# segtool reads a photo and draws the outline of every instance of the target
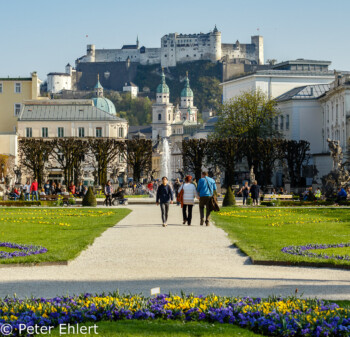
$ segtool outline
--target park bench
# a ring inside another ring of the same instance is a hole
[[[278,200],[276,199],[283,200],[293,200],[293,195],[274,194],[265,194],[264,197],[264,201],[269,201],[274,199]]]

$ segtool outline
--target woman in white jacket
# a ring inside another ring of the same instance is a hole
[[[183,189],[183,206],[182,210],[183,214],[183,224],[186,224],[186,221],[189,226],[191,225],[192,215],[192,211],[194,204],[195,198],[198,197],[198,193],[195,186],[192,182],[192,176],[189,175],[185,177],[185,181],[183,185],[180,188],[178,192],[179,194]]]

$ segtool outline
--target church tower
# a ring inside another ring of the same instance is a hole
[[[99,80],[99,73],[97,76],[97,82],[94,88],[94,91],[95,97],[103,97],[103,88]]]
[[[185,121],[185,120],[193,122],[197,122],[197,114],[198,110],[194,105],[193,101],[194,97],[192,89],[190,87],[189,81],[188,72],[186,72],[185,86],[181,92],[181,101],[180,106],[181,116],[181,120]]]
[[[152,106],[152,139],[156,140],[159,138],[170,137],[171,133],[171,125],[173,121],[174,117],[174,106],[169,101],[170,95],[170,91],[165,79],[164,71],[162,68],[161,81],[156,90],[156,102]]]

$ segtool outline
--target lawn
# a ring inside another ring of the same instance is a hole
[[[258,337],[263,335],[252,333],[254,332],[229,324],[216,324],[201,322],[186,322],[157,320],[155,321],[148,321],[126,320],[128,321],[106,322],[96,322],[97,327],[96,330],[99,335],[105,337],[121,337],[164,336],[183,337],[196,336],[200,337],[213,336],[224,336]],[[65,334],[65,336],[96,336],[91,327],[90,334]],[[54,329],[50,335],[51,337],[60,336],[59,329]],[[92,325],[86,325],[87,327]]]
[[[47,249],[47,252],[36,255],[32,255],[23,257],[1,258],[0,263],[4,264],[13,263],[28,263],[51,262],[67,261],[75,258],[89,245],[108,228],[114,225],[130,213],[130,210],[121,208],[117,210],[113,209],[57,208],[0,208],[0,243],[7,242],[18,244],[41,246]],[[19,250],[6,247],[0,247],[0,251],[13,252]]]
[[[350,214],[348,209],[334,208],[244,208],[222,208],[220,212],[213,214],[213,218],[217,226],[221,228],[227,232],[232,242],[255,261],[287,261],[294,264],[307,263],[320,265],[331,264],[337,266],[345,265],[350,267],[350,261],[335,259],[330,255],[350,255],[350,247],[310,250],[306,252],[329,256],[320,258],[283,253],[281,249],[288,246],[304,246],[310,244],[320,244],[324,245],[346,243],[350,243]]]

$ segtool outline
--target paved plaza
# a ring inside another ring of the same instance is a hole
[[[299,267],[272,267],[252,265],[249,258],[243,255],[232,245],[224,231],[212,225],[208,227],[199,227],[198,205],[194,209],[193,226],[182,225],[181,208],[175,205],[171,206],[168,228],[162,228],[159,207],[152,205],[129,205],[133,212],[112,228],[108,229],[86,250],[77,258],[66,266],[9,267],[0,268],[0,297],[16,294],[20,297],[28,296],[51,297],[56,295],[75,294],[83,292],[98,293],[114,291],[149,294],[151,288],[160,287],[162,292],[193,292],[198,295],[212,293],[224,295],[263,297],[273,294],[286,296],[294,293],[296,288],[307,297],[310,296],[328,299],[350,299],[350,271]]]

